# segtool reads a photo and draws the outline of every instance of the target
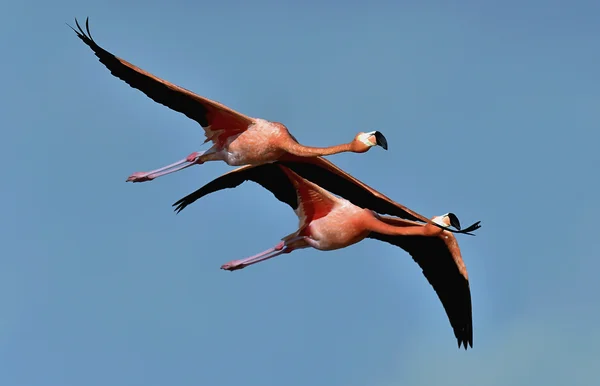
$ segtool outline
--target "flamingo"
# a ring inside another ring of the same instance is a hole
[[[282,159],[289,155],[307,158],[331,155],[345,152],[364,153],[374,146],[381,146],[384,150],[388,149],[387,139],[380,131],[359,132],[351,142],[323,148],[300,145],[284,124],[248,116],[234,110],[216,101],[208,99],[153,75],[119,57],[115,56],[101,47],[92,39],[89,27],[89,18],[85,18],[87,35],[75,19],[78,30],[69,25],[81,40],[91,48],[101,63],[105,65],[112,74],[143,93],[156,102],[178,112],[199,123],[204,130],[206,138],[204,144],[210,141],[212,145],[208,150],[193,152],[185,158],[169,165],[151,171],[134,173],[127,178],[127,182],[145,182],[196,165],[211,161],[225,161],[229,166],[258,165]]]
[[[260,184],[273,193],[277,199],[289,205],[298,216],[299,226],[296,231],[282,238],[280,242],[268,250],[244,259],[231,261],[222,265],[221,269],[233,271],[300,249],[313,248],[322,251],[330,251],[348,247],[368,238],[384,241],[400,247],[409,253],[420,267],[441,301],[453,329],[459,348],[463,345],[465,349],[473,343],[471,297],[467,270],[462,258],[458,244],[453,234],[446,230],[451,226],[461,228],[456,214],[450,213],[433,217],[430,222],[424,223],[380,215],[371,209],[362,208],[343,198],[335,196],[323,188],[292,171],[281,162],[255,167],[242,167],[225,174],[175,203],[178,212],[197,199],[218,190],[238,185],[245,180],[251,180]],[[478,222],[469,227],[474,230],[480,227]]]

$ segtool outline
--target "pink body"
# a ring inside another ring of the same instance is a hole
[[[290,134],[285,126],[262,119],[257,119],[255,123],[251,124],[248,129],[240,133],[234,134],[226,138],[224,145],[215,144],[200,157],[203,162],[215,160],[222,160],[231,166],[254,165],[273,162],[281,158],[286,152],[286,148],[298,143]]]

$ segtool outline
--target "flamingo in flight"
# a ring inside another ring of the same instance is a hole
[[[351,142],[323,148],[301,145],[282,123],[269,121],[265,119],[249,117],[220,103],[201,96],[153,75],[103,49],[92,38],[89,29],[89,18],[85,18],[87,35],[75,19],[78,30],[70,26],[81,40],[93,50],[99,61],[107,67],[113,75],[121,79],[130,86],[139,90],[156,102],[178,112],[199,123],[204,130],[206,139],[203,143],[212,142],[212,146],[208,150],[193,152],[184,159],[158,169],[147,172],[137,172],[128,177],[126,181],[137,182],[148,181],[204,162],[221,160],[232,166],[249,165],[257,165],[276,161],[291,156],[306,158],[331,155],[345,152],[364,153],[374,146],[380,146],[387,151],[388,145],[385,137],[380,131],[359,132]]]
[[[425,224],[414,221],[380,215],[370,209],[362,208],[343,198],[338,197],[286,167],[284,161],[253,167],[241,167],[223,175],[173,204],[178,212],[197,199],[216,191],[237,186],[246,180],[254,181],[272,192],[277,199],[289,205],[299,218],[299,228],[270,249],[245,259],[230,261],[220,267],[225,270],[234,271],[297,250],[311,247],[323,251],[335,250],[347,247],[368,238],[384,241],[397,246],[408,252],[419,266],[441,301],[453,329],[459,348],[463,345],[465,349],[473,343],[471,297],[467,269],[462,259],[459,247],[453,234],[447,231],[450,225],[460,229],[458,218],[452,213],[434,217]],[[480,228],[478,222],[469,227],[469,231]]]

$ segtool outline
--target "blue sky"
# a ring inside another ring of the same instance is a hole
[[[594,367],[600,361],[600,324],[597,239],[599,139],[600,99],[598,1],[460,2],[372,2],[302,2],[172,2],[131,3],[34,0],[7,4],[0,15],[3,85],[0,91],[3,172],[0,277],[0,384],[17,386],[253,385],[478,385],[590,385],[598,377]],[[320,147],[349,141],[358,131],[378,129],[386,135],[391,149],[331,156],[333,162],[396,200],[429,217],[453,210],[465,224],[483,221],[477,237],[457,237],[471,278],[474,314],[474,350],[459,351],[441,304],[414,262],[401,250],[371,239],[337,252],[301,251],[232,273],[219,270],[220,264],[265,250],[296,229],[296,215],[259,186],[250,183],[206,197],[176,216],[170,204],[229,169],[226,164],[205,164],[142,185],[124,183],[129,174],[162,166],[199,149],[204,134],[196,123],[155,103],[111,75],[65,24],[89,15],[92,34],[101,46],[146,70],[249,115],[284,122],[300,142]]]

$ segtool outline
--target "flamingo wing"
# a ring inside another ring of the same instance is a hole
[[[278,189],[286,190],[286,188],[277,188],[277,182],[269,180],[271,174],[280,172],[271,170],[270,166],[279,164],[284,166],[300,176],[330,192],[346,199],[359,207],[367,208],[379,213],[392,215],[405,219],[416,221],[428,222],[427,218],[388,198],[342,170],[329,161],[321,157],[311,158],[303,158],[290,155],[286,155],[282,160],[267,165],[248,165],[235,169],[212,181],[201,188],[176,202],[173,206],[178,206],[178,212],[198,199],[214,191],[237,186],[246,180],[252,180],[260,184],[275,194],[280,201],[286,202],[295,210],[297,206],[297,200],[285,195],[285,200],[280,199]]]
[[[87,18],[86,27],[87,34],[83,31],[76,18],[75,20],[78,30],[72,28],[80,39],[93,50],[99,61],[107,67],[113,75],[124,81],[130,86],[142,92],[157,103],[164,105],[175,111],[182,113],[191,119],[199,123],[205,130],[206,142],[210,141],[221,146],[229,136],[245,131],[250,125],[254,123],[254,119],[233,110],[220,103],[198,95],[186,89],[159,78],[128,62],[112,54],[101,47],[92,39]]]
[[[420,224],[430,222],[427,218],[395,202],[366,185],[323,158],[305,158],[301,160],[297,157],[290,157],[286,154],[285,159],[269,164],[255,166],[249,165],[240,167],[225,174],[179,200],[172,205],[177,207],[175,211],[179,212],[195,201],[208,194],[221,189],[235,187],[247,180],[253,180],[269,190],[281,201],[287,203],[295,210],[298,204],[288,179],[284,179],[279,168],[272,169],[272,165],[281,165],[291,170],[298,175],[325,190],[346,199],[357,206],[369,209],[382,214],[390,214]],[[462,230],[446,229],[450,232],[472,234],[468,232],[478,229],[481,225],[477,222]],[[272,175],[278,176],[271,180]]]
[[[316,184],[326,190],[346,199],[359,207],[370,209],[378,213],[392,215],[401,218],[415,221],[428,222],[427,218],[404,206],[396,202],[344,171],[328,160],[322,157],[308,158],[301,158],[287,153],[279,162],[304,178]]]
[[[260,185],[271,192],[280,201],[287,204],[295,211],[298,209],[298,201],[297,192],[292,182],[284,170],[275,163],[270,163],[255,167],[251,165],[243,166],[226,173],[206,184],[199,189],[182,198],[173,204],[177,213],[195,201],[209,194],[225,189],[234,188],[246,181],[252,181]]]
[[[247,165],[233,170],[219,177],[174,203],[177,213],[192,203],[208,194],[227,188],[233,188],[248,180],[254,181],[272,192],[278,200],[288,204],[295,211],[298,206],[298,200],[292,184],[280,167],[273,167],[281,164],[301,177],[334,194],[341,196],[359,207],[368,208],[379,213],[387,213],[403,218],[426,222],[426,218],[417,214],[413,215],[414,212],[394,202],[382,195],[378,196],[374,190],[365,188],[365,185],[326,160],[319,157],[315,163],[311,157],[301,160],[291,157],[286,157],[286,160],[262,165]]]
[[[424,275],[437,294],[444,308],[457,340],[459,349],[462,344],[466,350],[468,345],[473,347],[472,308],[471,295],[467,270],[462,258],[458,244],[454,235],[448,232],[444,232],[439,236],[435,237],[413,236],[391,236],[373,232],[368,237],[398,246],[410,254],[415,262],[420,266]],[[389,223],[395,222],[398,226],[396,218],[389,221],[383,216],[379,218]]]

